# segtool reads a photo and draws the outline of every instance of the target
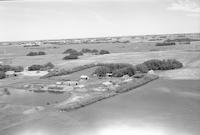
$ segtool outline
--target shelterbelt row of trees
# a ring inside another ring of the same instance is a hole
[[[48,74],[42,77],[43,78],[48,78],[54,76],[60,76],[69,74],[94,67],[98,67],[94,72],[93,74],[95,74],[98,76],[104,77],[108,73],[112,73],[112,76],[115,77],[122,77],[123,75],[127,75],[131,76],[136,74],[137,72],[142,73],[146,73],[150,70],[164,70],[177,69],[183,67],[183,64],[180,62],[174,59],[160,60],[156,59],[152,59],[152,60],[145,61],[145,62],[141,64],[135,65],[124,63],[107,63],[109,64],[101,63],[93,63],[81,66],[76,67],[72,69],[68,70],[63,69],[61,70],[51,72]]]
[[[94,74],[96,74],[98,76],[106,76],[107,73],[112,73],[112,76],[115,77],[122,77],[123,75],[127,75],[131,76],[135,75],[138,70],[141,73],[146,73],[150,70],[166,70],[175,69],[183,67],[183,64],[180,62],[174,59],[160,60],[156,59],[152,59],[152,60],[145,61],[144,63],[140,64],[134,66],[130,64],[122,64],[124,63],[118,64],[106,64],[103,66],[101,66],[95,70]]]
[[[85,53],[90,53],[96,55],[100,55],[109,54],[110,52],[106,50],[102,50],[98,51],[97,49],[92,49],[84,48],[80,51],[78,51],[74,49],[68,49],[62,53],[65,54],[69,54],[62,59],[65,60],[78,59],[79,57],[80,56],[84,54]]]

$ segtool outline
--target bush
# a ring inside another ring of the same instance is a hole
[[[97,49],[93,49],[92,52],[93,53],[98,54],[98,50]]]
[[[53,64],[50,62],[49,62],[43,66],[46,68],[51,69],[55,67],[54,64]]]
[[[0,72],[0,79],[6,78],[5,72],[1,71]]]
[[[26,55],[29,56],[36,56],[37,54],[37,52],[30,52]]]
[[[144,64],[140,64],[136,65],[136,70],[142,73],[147,73],[149,71],[148,67]]]
[[[97,49],[93,49],[93,50],[86,48],[84,48],[80,51],[83,53],[91,53],[98,54],[98,50]]]
[[[40,52],[30,52],[26,55],[29,56],[33,56],[42,55],[46,55],[46,53],[42,51],[38,51]]]
[[[63,60],[67,60],[78,59],[78,55],[75,55],[71,54],[69,55],[64,57]]]
[[[84,48],[80,51],[83,53],[91,53],[92,51],[92,50],[85,48]]]
[[[110,54],[110,52],[106,50],[100,50],[99,54],[103,55],[104,54]]]
[[[17,67],[12,67],[13,71],[17,72],[21,72],[25,69],[21,66],[15,66]]]
[[[79,56],[84,54],[81,52],[76,51],[78,50],[72,49],[67,49],[67,50],[62,53],[64,54],[75,55]]]
[[[71,52],[70,55],[75,55],[79,56],[83,55],[83,53],[81,52],[76,51],[78,52]]]
[[[153,59],[154,60],[149,60],[143,63],[147,66],[147,68],[150,70],[166,70],[175,69],[183,67],[183,64],[180,62],[174,59],[161,60]]]

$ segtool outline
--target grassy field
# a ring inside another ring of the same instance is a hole
[[[123,53],[129,53],[122,56],[127,57],[133,57],[129,54],[133,53],[134,55],[136,51],[139,56],[141,52],[141,56],[142,58],[146,51],[148,56],[149,57],[160,56],[159,51],[182,50],[196,50],[194,51],[200,50],[200,43],[198,42],[194,42],[189,45],[185,45],[165,46],[155,46],[155,43],[123,43],[107,44],[103,43],[99,44],[84,44],[62,45],[48,45],[36,47],[11,46],[0,46],[0,61],[6,61],[11,64],[16,65],[29,66],[33,64],[43,64],[49,62],[49,61],[58,66],[66,65],[70,67],[73,64],[81,63],[79,65],[90,62],[94,62],[102,59],[107,60],[118,59],[117,55],[118,55],[119,52],[120,58]],[[103,49],[107,50],[111,52],[111,55],[105,59],[104,58],[106,57],[102,56],[82,56],[79,61],[75,62],[74,60],[70,61],[65,61],[61,59],[66,55],[62,54],[65,50],[71,48],[79,50],[79,51],[84,48],[95,49],[99,49],[97,50]],[[47,53],[47,55],[43,56],[26,56],[27,52],[28,53],[32,51],[34,52],[43,51]],[[113,55],[116,58],[112,58]],[[135,59],[133,60],[135,61],[139,58]]]
[[[123,63],[138,64],[150,59],[176,59],[183,63],[184,67],[182,69],[160,72],[155,73],[168,80],[168,78],[171,82],[161,80],[149,85],[145,86],[145,89],[140,88],[136,90],[144,91],[149,94],[144,96],[139,93],[138,96],[128,96],[128,100],[125,96],[119,97],[115,100],[103,101],[108,105],[107,109],[105,105],[100,105],[101,108],[95,108],[94,106],[90,108],[96,114],[90,114],[94,117],[98,112],[94,111],[99,109],[103,117],[115,117],[112,115],[106,113],[110,111],[118,117],[125,115],[120,113],[121,109],[125,106],[137,115],[142,114],[145,116],[145,112],[151,113],[151,107],[162,114],[156,113],[161,118],[166,115],[170,118],[174,118],[175,117],[170,117],[172,113],[177,113],[173,111],[176,110],[177,106],[181,105],[175,118],[176,121],[181,120],[178,116],[181,112],[180,110],[184,110],[184,103],[190,104],[195,101],[195,106],[187,107],[186,108],[195,110],[198,104],[196,103],[199,99],[198,82],[200,78],[200,42],[194,42],[190,45],[160,46],[155,46],[155,43],[132,43],[124,44],[120,43],[112,44],[85,44],[63,45],[49,45],[37,47],[26,48],[22,46],[0,46],[0,60],[8,64],[15,65],[29,66],[35,64],[44,64],[48,62],[51,62],[56,65],[56,68],[61,68],[70,69],[77,66],[92,63]],[[7,96],[0,97],[0,134],[5,134],[10,131],[17,131],[20,126],[26,126],[27,122],[31,127],[33,122],[37,128],[37,122],[44,126],[45,124],[54,127],[54,126],[59,130],[60,128],[66,131],[65,127],[69,126],[73,126],[73,121],[77,127],[78,121],[86,121],[85,118],[80,119],[76,118],[70,119],[70,115],[74,115],[74,117],[80,117],[81,113],[77,111],[77,114],[66,114],[49,111],[48,109],[40,112],[28,115],[24,115],[23,112],[32,109],[32,106],[39,105],[45,105],[47,101],[53,104],[57,101],[61,101],[68,97],[67,95],[59,96],[46,95],[44,94],[39,96],[35,95],[24,94],[23,92],[19,92],[19,88],[23,85],[29,83],[54,83],[57,81],[64,79],[68,79],[77,80],[82,74],[90,76],[96,67],[94,68],[88,69],[60,77],[55,77],[48,79],[41,79],[38,77],[23,77],[23,76],[8,78],[0,80],[0,89],[6,87],[11,91],[11,95],[8,99]],[[62,59],[65,55],[61,53],[70,48],[81,50],[82,48],[97,49],[104,49],[110,51],[112,54],[100,55],[88,55],[82,56],[77,60],[64,61]],[[47,53],[47,55],[41,56],[27,56],[25,55],[31,51],[35,52],[39,51],[43,51]],[[176,100],[177,96],[190,97],[191,103],[186,101],[179,97]],[[182,111],[188,114],[182,114],[181,117],[190,115],[188,111]],[[15,104],[22,104],[24,100],[27,100],[26,104],[20,106]],[[157,87],[160,91],[155,93],[155,87]],[[177,85],[170,79],[176,79]],[[172,95],[173,92],[182,94]],[[113,111],[108,108],[114,106]],[[167,106],[170,110],[165,109],[165,105]],[[123,113],[127,113],[125,108]],[[190,81],[196,80],[194,83]],[[196,112],[194,116],[198,116]],[[100,114],[98,118],[102,118]],[[188,79],[180,82],[183,79]],[[86,117],[89,114],[85,113]],[[188,90],[193,90],[196,92],[190,91]],[[15,98],[12,97],[16,94]],[[174,102],[170,101],[171,98]],[[155,106],[156,103],[159,107]],[[65,124],[69,121],[68,125]],[[105,79],[100,81],[106,81]],[[149,88],[151,92],[148,92]],[[198,108],[197,112],[199,112]]]

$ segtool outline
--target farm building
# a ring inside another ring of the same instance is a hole
[[[149,73],[147,74],[155,74],[153,70],[151,70],[147,72]]]
[[[131,78],[127,75],[123,75],[125,76],[122,76],[122,79],[126,80]]]
[[[76,85],[75,88],[84,88],[86,86],[84,85]]]
[[[108,77],[112,77],[112,73],[106,73],[107,78]]]
[[[108,81],[101,83],[106,86],[114,85],[111,83],[113,82]]]
[[[71,86],[75,86],[79,84],[78,81],[67,81],[63,83],[66,85]]]
[[[86,75],[82,75],[81,74],[80,79],[84,80],[88,80],[90,78]]]
[[[16,71],[7,71],[5,72],[6,76],[7,77],[11,77],[16,76],[18,75],[14,72]]]
[[[63,85],[65,83],[63,82],[56,82],[56,85]]]

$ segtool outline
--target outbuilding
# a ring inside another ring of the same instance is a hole
[[[16,76],[18,75],[14,72],[16,71],[6,71],[5,73],[6,77],[11,77]]]
[[[78,81],[67,81],[63,83],[66,85],[71,86],[77,86],[79,84]]]
[[[88,80],[90,78],[86,75],[82,75],[81,74],[80,79],[84,80]]]
[[[153,70],[149,70],[148,73],[149,74],[155,74]]]
[[[112,82],[108,81],[101,83],[106,86],[108,86],[112,85]]]
[[[106,73],[107,78],[108,77],[112,77],[112,73]]]

